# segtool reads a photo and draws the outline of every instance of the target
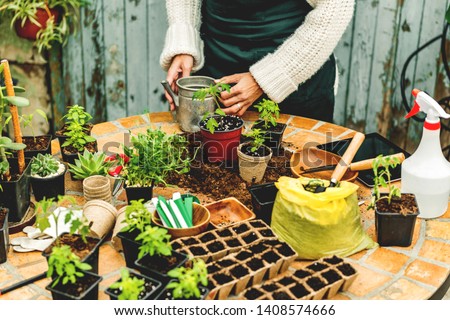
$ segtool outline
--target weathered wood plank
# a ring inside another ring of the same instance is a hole
[[[65,113],[65,107],[66,101],[64,87],[62,60],[62,54],[60,45],[54,44],[49,52],[49,58],[50,78],[51,84],[52,106],[51,108],[52,112],[52,117],[50,117],[51,125],[53,126],[52,130],[58,130],[60,126],[60,122],[61,118]]]
[[[126,54],[126,50],[125,31],[125,6],[123,0],[110,0],[104,2],[103,31],[104,29],[104,54],[105,76],[106,110],[107,120],[111,121],[126,116],[127,112],[126,87],[126,63],[125,58]]]

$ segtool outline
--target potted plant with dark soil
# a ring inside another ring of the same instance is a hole
[[[68,164],[70,173],[73,180],[83,180],[89,177],[96,175],[107,177],[110,169],[112,165],[112,162],[106,160],[107,158],[106,154],[102,152],[96,152],[92,153],[85,149],[83,153],[79,153],[77,158],[75,158],[74,163]]]
[[[267,168],[268,163],[272,156],[272,150],[268,147],[264,145],[264,132],[259,129],[253,129],[248,133],[243,136],[250,138],[250,142],[245,142],[239,145],[238,151],[239,163],[239,170],[241,178],[248,183],[257,183],[261,181]]]
[[[241,134],[244,122],[240,117],[225,114],[221,108],[218,100],[222,91],[226,91],[230,92],[230,86],[226,84],[218,83],[207,88],[203,88],[195,92],[192,99],[203,101],[208,97],[213,97],[217,107],[213,115],[206,113],[199,124],[203,142],[202,147],[203,156],[208,162],[237,161],[237,148],[240,142]]]
[[[160,282],[128,269],[122,267],[121,272],[121,278],[117,281],[111,285],[105,291],[110,297],[111,300],[151,300],[157,292],[157,291],[161,286]]]
[[[264,140],[265,140],[264,144],[270,148],[271,148],[274,155],[278,155],[281,144],[283,134],[286,128],[286,124],[278,123],[279,116],[280,110],[278,104],[271,100],[264,99],[256,105],[254,107],[258,109],[259,115],[260,120],[253,125],[252,129],[262,129],[265,133]]]
[[[70,164],[74,164],[76,159],[80,153],[86,150],[92,153],[97,152],[97,143],[96,139],[86,133],[86,129],[78,122],[72,122],[68,127],[66,134],[67,138],[61,147],[61,154],[64,161]]]
[[[66,169],[65,165],[50,154],[39,154],[31,160],[31,174],[30,178],[34,196],[38,202],[44,198],[56,198],[60,195],[65,195],[65,184],[64,180]]]
[[[87,271],[93,269],[90,265],[81,261],[79,257],[72,252],[71,248],[67,245],[63,245],[58,247],[53,248],[52,252],[48,260],[49,267],[46,275],[53,278],[53,281],[45,288],[52,293],[53,300],[98,300],[98,287],[102,277],[98,275]]]
[[[416,219],[419,214],[419,210],[415,196],[412,194],[402,194],[399,188],[392,184],[391,177],[390,168],[395,168],[400,162],[396,157],[383,157],[380,154],[372,164],[374,176],[374,182],[372,202],[369,207],[375,209],[375,223],[377,234],[377,241],[380,246],[397,246],[406,247],[411,245]],[[388,192],[382,193],[380,188],[385,188]]]
[[[271,224],[271,218],[273,207],[278,190],[273,182],[270,183],[255,185],[249,187],[248,189],[252,198],[252,202],[253,210],[257,218],[261,219],[269,225]]]
[[[208,283],[208,272],[204,261],[200,259],[197,259],[192,262],[192,268],[180,267],[173,269],[168,272],[169,277],[174,278],[166,286],[157,299],[160,300],[175,300],[179,299],[190,300],[200,300],[205,299],[209,291],[207,287]]]
[[[125,182],[125,188],[128,201],[143,199],[147,201],[151,200],[153,196],[153,186],[160,184],[167,185],[166,179],[170,173],[183,174],[189,172],[191,159],[189,156],[188,142],[184,136],[178,135],[169,135],[159,129],[156,130],[148,129],[145,134],[139,134],[131,138],[132,147],[128,148],[125,147],[125,154],[129,159],[128,163],[124,165],[123,171],[121,177]]]
[[[8,215],[8,210],[9,209],[0,207],[0,264],[1,264],[7,261],[7,256],[9,245],[9,236]]]
[[[84,128],[87,135],[90,135],[91,131],[93,127],[93,124],[89,122],[92,118],[92,117],[89,113],[85,111],[84,107],[77,105],[68,106],[68,110],[66,114],[61,119],[64,123],[61,129],[57,130],[55,134],[58,139],[60,146],[62,146],[67,138],[67,132],[69,131],[69,127],[71,123],[76,122],[80,124]]]
[[[25,150],[24,148],[25,157],[29,158],[33,158],[39,154],[51,154],[51,144],[52,136],[51,134],[43,135],[36,136],[34,130],[32,120],[33,122],[34,114],[24,114],[20,116],[20,121],[24,128],[29,127],[31,131],[32,136],[23,136],[22,141],[26,146]],[[38,114],[47,122],[47,116],[43,110],[37,109],[34,111]]]

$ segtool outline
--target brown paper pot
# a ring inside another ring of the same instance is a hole
[[[121,251],[123,250],[122,243],[120,237],[117,236],[118,234],[126,225],[124,222],[125,218],[125,214],[126,206],[123,207],[117,211],[117,215],[113,231],[112,236],[111,242],[113,246],[117,251]]]
[[[117,212],[116,208],[109,203],[102,200],[91,200],[86,203],[83,208],[83,212],[88,220],[93,222],[91,229],[90,234],[95,237],[102,238],[109,233],[112,229],[115,223]]]
[[[112,197],[111,193],[110,178],[98,175],[94,175],[83,180],[83,191],[86,201],[97,200],[102,200],[107,202],[111,202]]]
[[[261,181],[263,177],[267,167],[268,163],[272,156],[272,151],[268,148],[266,148],[270,150],[270,155],[263,157],[255,157],[249,156],[240,151],[242,147],[249,143],[244,143],[239,145],[238,149],[239,165],[239,170],[241,178],[247,182],[252,183],[257,183]]]

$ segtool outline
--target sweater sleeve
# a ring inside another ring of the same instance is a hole
[[[179,54],[188,54],[193,56],[194,60],[194,64],[193,71],[200,70],[204,63],[203,42],[200,37],[201,9],[202,0],[166,0],[166,4],[169,26],[166,34],[164,47],[160,57],[160,64],[165,71],[169,68],[174,57]]]
[[[308,1],[314,8],[306,17],[304,23],[273,53],[269,54],[250,67],[250,72],[263,90],[274,102],[282,102],[288,95],[297,90],[298,86],[313,76],[329,58],[343,34],[353,15],[354,0],[310,0]]]

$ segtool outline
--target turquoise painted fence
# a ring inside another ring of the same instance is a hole
[[[97,121],[108,120],[149,111],[153,112],[167,110],[160,81],[165,78],[165,73],[159,68],[159,56],[163,45],[166,26],[165,0],[93,0],[91,6],[82,12],[80,31],[70,38],[68,45],[62,50],[62,84],[64,95],[59,95],[56,102],[60,111],[67,104],[81,103],[94,115]],[[413,147],[420,135],[420,125],[402,120],[404,113],[401,107],[399,80],[400,71],[408,55],[419,46],[442,31],[447,0],[357,0],[354,17],[336,51],[340,73],[340,85],[336,101],[335,122],[367,132],[378,131],[404,146]],[[415,86],[432,93],[439,98],[448,93],[442,75],[439,56],[439,46],[437,42],[414,60],[407,74],[409,84],[408,91]]]

